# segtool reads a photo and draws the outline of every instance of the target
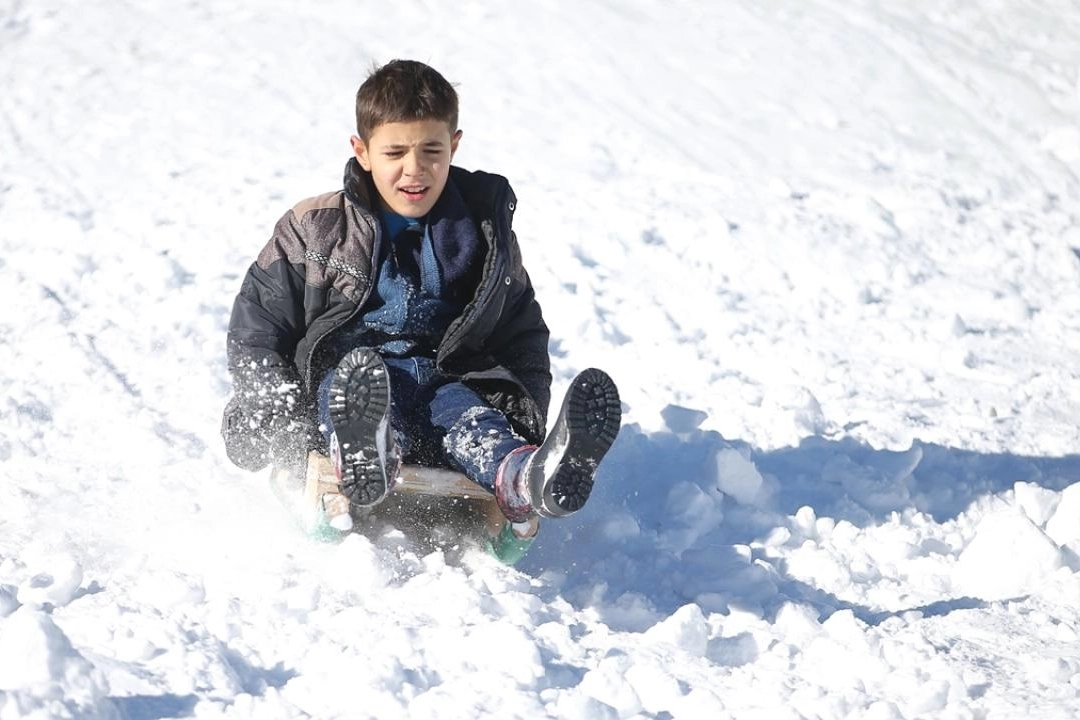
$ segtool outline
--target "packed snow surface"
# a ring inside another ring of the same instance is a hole
[[[875,718],[1059,718],[1080,716],[1080,7],[1074,2],[756,0],[591,3],[387,2],[0,0],[0,719],[16,718]],[[507,174],[520,198],[515,225],[551,329],[556,399],[578,370],[600,365],[618,380],[626,423],[581,514],[544,525],[533,551],[513,570],[477,552],[425,551],[401,531],[321,545],[302,536],[269,490],[266,475],[240,472],[225,459],[217,425],[230,389],[224,363],[224,331],[240,279],[282,213],[302,198],[338,188],[349,149],[355,90],[371,66],[399,56],[429,61],[457,85],[462,99],[460,165]]]

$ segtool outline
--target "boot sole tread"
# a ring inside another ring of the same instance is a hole
[[[560,421],[566,423],[566,442],[561,461],[544,495],[554,501],[556,508],[546,507],[546,514],[557,515],[573,513],[582,508],[592,492],[594,475],[597,467],[617,437],[621,422],[621,404],[615,383],[605,372],[591,367],[577,376],[568,391]],[[552,434],[560,432],[557,426]]]
[[[368,506],[377,503],[386,493],[387,483],[376,443],[377,434],[389,407],[389,381],[386,368],[380,356],[372,351],[352,351],[343,359],[331,384],[328,408],[342,453],[342,489],[355,505]]]

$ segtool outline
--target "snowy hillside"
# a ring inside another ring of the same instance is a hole
[[[1060,718],[1080,716],[1080,8],[1073,2],[731,2],[355,3],[0,0],[0,718],[166,718]],[[353,94],[372,64],[401,56],[427,61],[456,83],[462,99],[460,165],[507,174],[520,200],[515,225],[551,329],[557,398],[577,370],[602,365],[619,382],[626,422],[585,511],[545,527],[526,561],[511,570],[476,552],[461,560],[420,551],[398,532],[323,546],[304,539],[269,491],[266,476],[240,472],[226,461],[217,428],[229,388],[224,365],[225,325],[240,279],[280,215],[299,199],[338,188],[353,126]]]

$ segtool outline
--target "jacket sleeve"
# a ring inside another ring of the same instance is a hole
[[[305,419],[304,389],[293,359],[296,346],[304,331],[304,268],[292,265],[283,249],[288,242],[299,242],[296,238],[282,237],[296,230],[288,215],[276,226],[274,235],[255,263],[247,271],[233,306],[227,337],[227,360],[233,386],[233,395],[225,409],[222,431],[228,456],[237,466],[256,471],[295,452],[295,438],[308,435],[310,422]]]

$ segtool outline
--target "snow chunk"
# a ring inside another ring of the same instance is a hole
[[[959,557],[954,576],[954,584],[962,593],[987,600],[1000,600],[1028,594],[1042,581],[1062,566],[1062,554],[1053,541],[1024,514],[1013,508],[987,515],[978,525],[975,536]]]
[[[801,646],[822,632],[822,627],[818,619],[818,613],[809,605],[787,602],[777,612],[775,623],[778,638],[791,645]]]
[[[813,508],[809,506],[801,506],[793,517],[793,526],[800,531],[804,537],[813,538],[817,537],[817,519],[816,514]]]
[[[98,670],[74,649],[68,638],[55,624],[49,615],[36,609],[24,606],[0,622],[0,707],[10,707],[17,715],[54,718],[117,718],[116,709],[108,699],[108,689],[104,678]]]
[[[867,626],[855,616],[853,611],[849,609],[843,609],[835,612],[822,623],[822,629],[834,640],[849,649],[857,649],[869,653],[873,651],[871,638],[867,633]]]
[[[668,644],[681,649],[696,657],[704,656],[708,647],[709,633],[708,623],[699,606],[695,604],[688,604],[680,608],[669,617],[657,623],[643,634],[646,639],[653,642]]]
[[[947,680],[930,678],[912,688],[907,698],[907,709],[906,716],[917,717],[935,716],[945,709],[949,699],[950,684]]]
[[[659,615],[648,598],[643,594],[635,592],[626,592],[619,596],[614,603],[603,608],[602,616],[605,623],[610,627],[616,627],[620,629],[630,629],[636,631],[643,631],[656,623]]]
[[[791,425],[789,441],[794,444],[803,437],[819,435],[828,429],[826,418],[818,400],[809,389],[796,385],[781,385],[768,390],[763,404],[775,421],[785,417]]]
[[[633,664],[627,656],[620,654],[603,659],[596,668],[589,671],[585,674],[579,686],[581,691],[600,702],[615,708],[621,718],[631,717],[643,710],[642,702],[630,683],[625,679],[625,673]]]
[[[554,716],[568,720],[618,720],[620,716],[617,710],[610,705],[598,700],[583,692],[575,691],[561,694],[555,704],[554,709]]]
[[[728,637],[717,637],[709,640],[707,655],[712,662],[725,667],[737,667],[751,663],[757,660],[763,648],[768,646],[768,638],[759,639],[758,635],[753,632],[744,631]]]
[[[697,485],[686,481],[680,481],[673,484],[667,494],[664,509],[665,515],[668,519],[669,527],[661,532],[661,543],[679,553],[692,546],[702,537],[720,525],[723,515],[720,505],[722,495],[711,488],[708,492]]]
[[[365,595],[383,590],[392,579],[393,571],[390,566],[382,562],[376,548],[369,539],[358,534],[349,534],[323,559],[328,583],[339,591],[350,591]],[[437,556],[425,558],[425,564],[429,571],[436,569],[430,566],[441,559]]]
[[[638,696],[645,711],[655,716],[671,711],[680,704],[684,693],[678,681],[671,673],[658,663],[640,664],[630,667],[625,674],[626,679]]]
[[[719,489],[743,505],[761,506],[768,497],[764,478],[750,459],[737,450],[730,448],[726,448],[719,451],[716,458],[718,485]]]
[[[1027,667],[1026,671],[1033,682],[1040,683],[1067,684],[1080,668],[1080,664],[1077,660],[1058,657],[1044,657],[1033,660]]]
[[[24,605],[61,607],[71,602],[83,581],[83,571],[81,565],[70,555],[62,554],[44,560],[42,570],[33,575],[20,584],[17,595],[20,603]]]
[[[12,613],[19,607],[19,603],[17,599],[17,588],[13,586],[4,584],[0,584],[0,618],[6,617]]]
[[[661,412],[661,416],[668,430],[677,434],[688,434],[697,429],[709,416],[706,412],[690,408],[669,404]]]
[[[1054,510],[1053,514],[1046,523],[1046,534],[1059,545],[1067,547],[1080,554],[1080,483],[1076,483],[1062,490],[1059,502]]]
[[[1033,483],[1017,482],[1014,486],[1014,494],[1018,505],[1032,522],[1041,527],[1045,527],[1058,505],[1060,498],[1058,493]]]
[[[527,688],[544,676],[544,666],[538,645],[532,637],[521,628],[506,621],[498,621],[478,625],[473,628],[459,642],[457,647],[462,656],[467,657],[476,668],[494,676],[501,675],[509,676],[519,687]]]

